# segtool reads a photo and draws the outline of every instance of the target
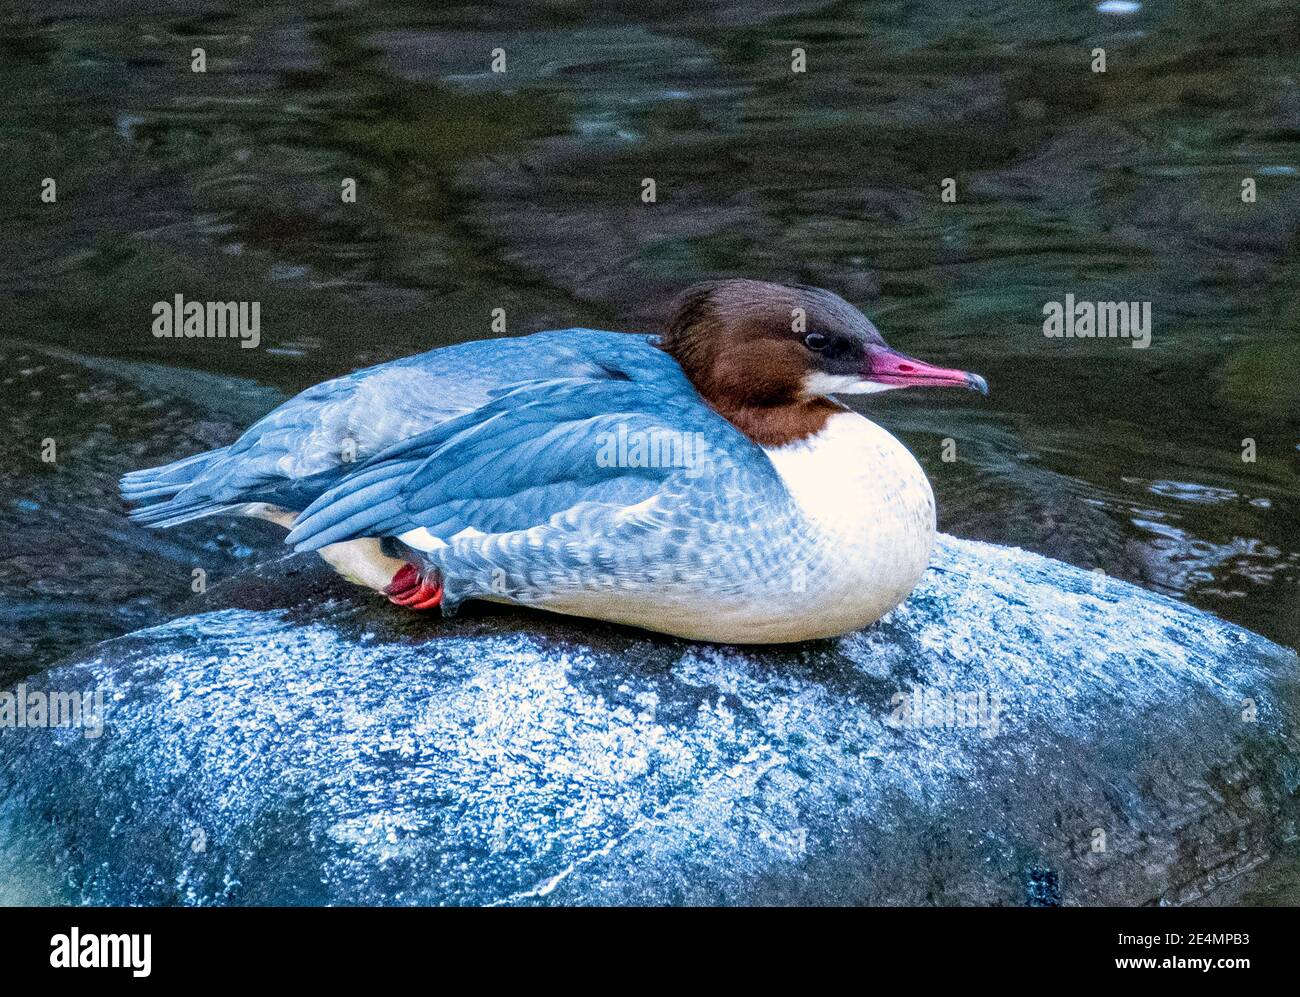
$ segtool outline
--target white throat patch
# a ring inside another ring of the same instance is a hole
[[[808,374],[804,379],[804,391],[811,396],[827,396],[839,394],[873,394],[893,389],[902,385],[893,385],[864,380],[854,375],[834,375],[819,371]]]

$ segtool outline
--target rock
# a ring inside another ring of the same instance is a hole
[[[4,536],[0,572],[0,689],[78,648],[170,618],[191,596],[192,572],[199,567],[213,580],[245,570],[267,539],[277,544],[282,534],[248,520],[231,519],[159,533],[128,524],[118,494],[118,479],[124,472],[229,443],[246,426],[284,399],[279,392],[239,378],[86,355],[47,345],[0,339],[0,391],[5,399],[0,418],[0,536]]]
[[[1181,903],[1240,894],[1292,835],[1298,810],[1296,654],[1184,605],[1029,553],[944,537],[921,585],[905,605],[868,631],[806,646],[740,649],[696,644],[607,626],[483,606],[450,621],[398,611],[329,577],[311,558],[293,557],[208,593],[206,611],[118,639],[28,680],[26,691],[101,689],[106,704],[102,737],[75,729],[0,729],[0,900],[124,904],[1061,904]]]

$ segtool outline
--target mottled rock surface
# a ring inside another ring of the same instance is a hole
[[[838,640],[788,648],[725,649],[543,615],[474,608],[452,621],[401,613],[328,577],[311,558],[292,557],[209,592],[203,612],[116,640],[27,681],[29,689],[103,689],[106,714],[102,737],[73,729],[0,731],[0,900],[216,904],[560,904],[661,903],[1126,904],[1221,899],[1255,886],[1256,869],[1294,838],[1300,765],[1295,723],[1300,707],[1295,653],[1179,603],[1018,550],[943,538],[933,567],[909,602],[876,627]],[[895,698],[919,688],[932,696],[919,718],[904,716]],[[958,694],[969,697],[955,713],[934,709]]]

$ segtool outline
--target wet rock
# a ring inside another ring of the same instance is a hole
[[[234,520],[162,533],[138,529],[125,521],[116,481],[123,472],[230,442],[244,426],[280,402],[281,393],[248,381],[204,372],[88,356],[48,345],[0,340],[0,388],[7,400],[0,418],[0,586],[0,688],[83,646],[169,618],[190,598],[196,568],[213,583],[248,566],[271,533],[263,524]]]
[[[400,612],[331,578],[310,558],[290,557],[209,592],[202,612],[116,640],[27,681],[27,690],[100,690],[106,706],[100,738],[75,729],[0,729],[0,900],[216,904],[992,903],[1016,905],[1178,903],[1240,894],[1293,833],[1298,809],[1296,655],[1182,604],[1021,551],[944,537],[931,570],[909,602],[876,627],[838,640],[785,648],[721,648],[545,615],[472,608],[453,621]]]

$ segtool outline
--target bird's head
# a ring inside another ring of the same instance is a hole
[[[983,377],[960,370],[935,366],[891,349],[868,318],[838,295],[818,288],[739,279],[696,284],[678,298],[660,346],[675,358],[706,401],[755,440],[769,446],[814,433],[837,408],[827,396],[872,393],[907,387],[960,387],[988,393]]]

